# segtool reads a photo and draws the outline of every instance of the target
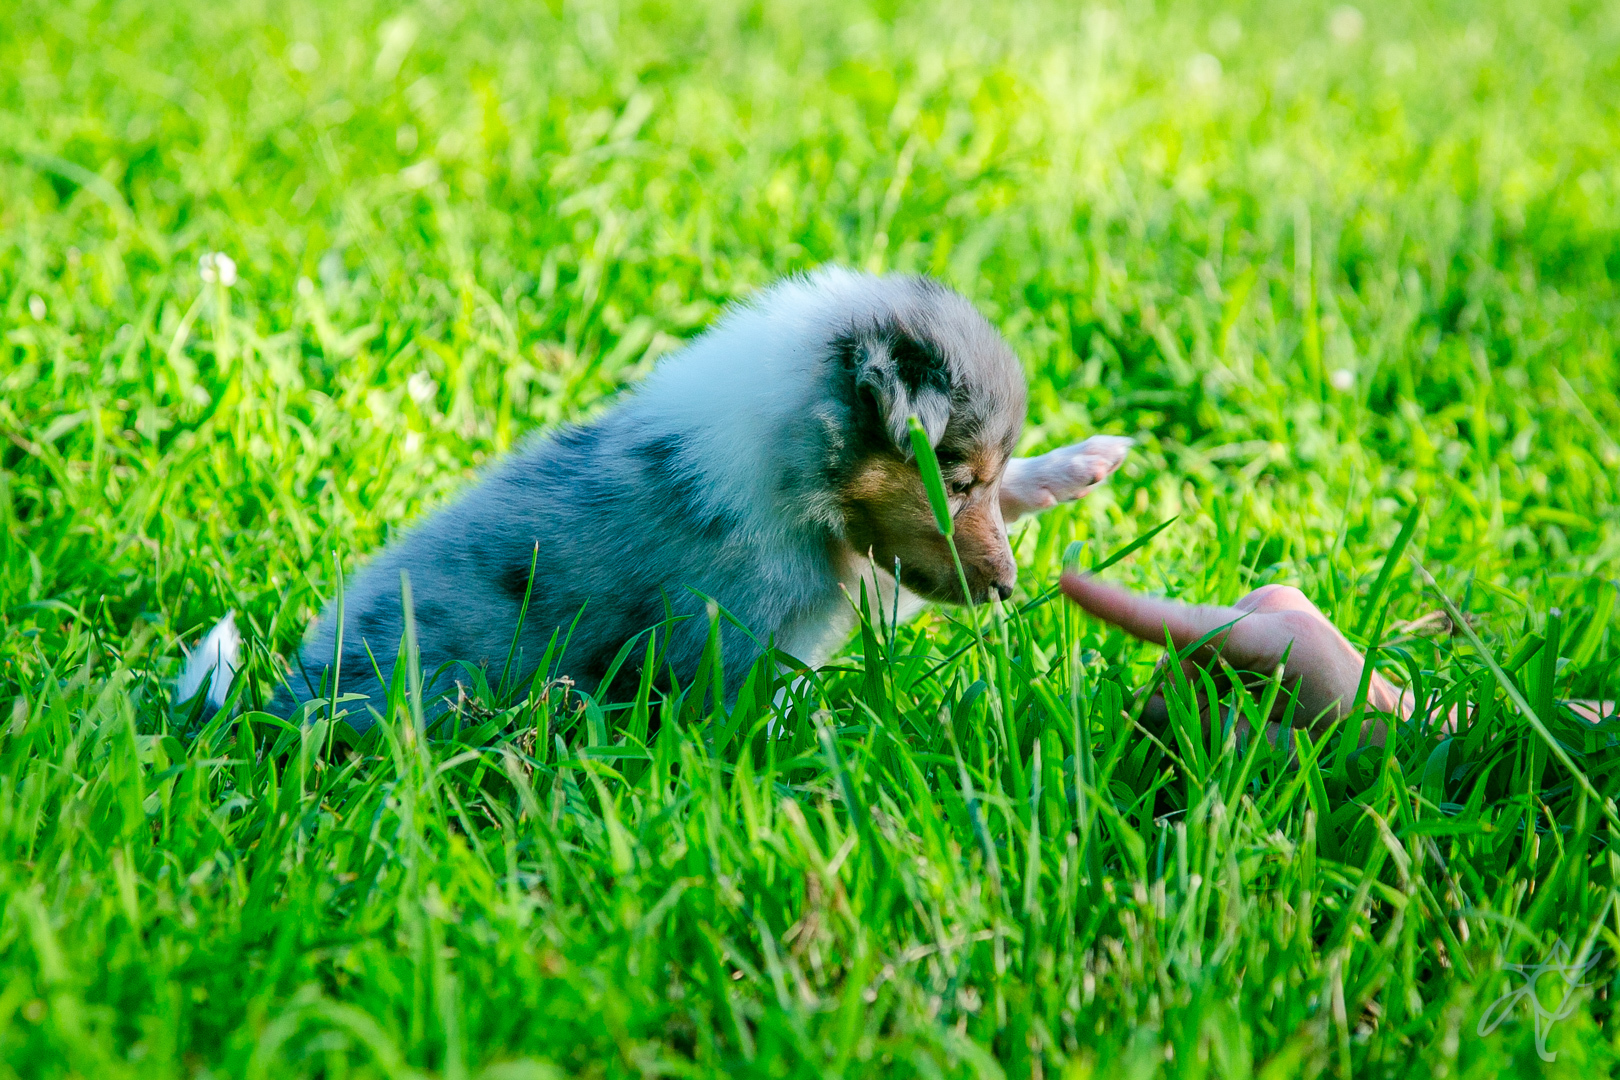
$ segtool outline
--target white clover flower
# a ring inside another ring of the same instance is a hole
[[[425,408],[427,404],[434,399],[438,391],[438,384],[425,371],[418,371],[411,376],[407,382],[407,391],[412,400],[420,407]]]
[[[1330,16],[1329,25],[1330,35],[1341,44],[1351,44],[1360,39],[1365,29],[1365,17],[1356,7],[1345,5],[1335,9]]]
[[[1218,58],[1208,52],[1200,52],[1191,58],[1187,66],[1187,80],[1195,90],[1210,90],[1219,83],[1222,75],[1222,66]]]
[[[1348,368],[1340,368],[1333,371],[1329,376],[1329,383],[1336,390],[1347,393],[1353,389],[1355,384],[1355,372]]]
[[[317,47],[307,42],[295,42],[288,49],[287,58],[290,65],[296,70],[305,74],[311,73],[319,66],[321,57]]]
[[[203,282],[210,283],[217,281],[227,287],[233,286],[237,280],[237,268],[235,262],[228,256],[220,252],[208,252],[199,258],[199,273]]]

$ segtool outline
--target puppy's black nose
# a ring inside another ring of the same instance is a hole
[[[1002,583],[994,583],[991,588],[1002,601],[1009,599],[1013,591],[1013,585]]]

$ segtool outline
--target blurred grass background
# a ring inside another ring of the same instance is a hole
[[[825,4],[12,2],[0,30],[0,692],[11,700],[0,788],[0,1066],[18,1075],[463,1075],[502,1061],[581,1071],[994,1071],[1176,1076],[1539,1069],[1528,1020],[1468,1038],[1497,988],[1485,958],[1566,938],[1619,943],[1607,833],[1503,702],[1443,755],[1422,731],[1364,775],[1345,765],[1319,802],[1279,763],[1268,795],[1190,761],[1139,761],[1114,796],[1149,855],[1059,798],[1043,849],[1026,813],[921,822],[959,781],[933,718],[975,716],[972,670],[873,676],[910,648],[951,657],[962,631],[937,613],[896,642],[858,641],[811,711],[834,718],[825,748],[803,712],[794,767],[767,781],[764,729],[745,749],[684,729],[663,748],[678,797],[566,763],[624,736],[562,715],[536,747],[533,700],[480,736],[485,756],[521,737],[554,840],[526,835],[522,786],[496,766],[426,766],[373,743],[337,784],[306,737],[191,731],[169,714],[163,688],[186,642],[231,607],[251,626],[261,687],[331,590],[334,551],[351,565],[531,429],[587,415],[731,302],[780,274],[830,261],[937,275],[968,294],[1009,337],[1031,375],[1030,451],[1103,430],[1137,436],[1140,449],[1106,490],[1044,517],[1022,537],[1025,600],[1041,594],[1070,540],[1113,551],[1168,517],[1177,521],[1112,575],[1162,592],[1225,600],[1268,580],[1298,584],[1344,626],[1370,626],[1368,592],[1409,508],[1421,508],[1413,548],[1538,697],[1613,694],[1617,560],[1620,9],[1604,4]],[[874,830],[835,860],[863,783],[966,890],[930,923],[858,908],[786,983],[764,958],[831,893],[900,887]],[[1042,607],[1006,639],[1020,670],[1097,707],[1145,680],[1152,654]],[[1497,694],[1467,647],[1398,629],[1438,609],[1402,564],[1389,577],[1386,661],[1400,679],[1468,702]],[[1047,713],[1003,678],[997,689],[1018,733],[967,754],[984,805],[1027,797]],[[1059,838],[1104,828],[1068,938],[1006,937],[972,882],[1007,869],[1039,922],[1081,886]],[[1253,925],[1189,933],[1188,847],[1205,843]],[[1601,994],[1556,1029],[1560,1070],[1612,1063],[1615,1029]],[[1393,815],[1409,866],[1370,865],[1357,814]],[[868,766],[881,725],[922,762],[894,791]],[[1616,763],[1606,729],[1568,737],[1602,791]],[[1466,978],[1441,942],[1465,910],[1481,910]],[[1081,745],[1054,719],[1057,790],[1074,793]],[[203,281],[198,260],[217,250],[235,263],[235,282]],[[1083,638],[1093,674],[1066,673],[1061,657]],[[385,860],[351,854],[398,826]],[[1295,981],[1258,990],[1249,967]],[[940,968],[954,939],[979,942]]]

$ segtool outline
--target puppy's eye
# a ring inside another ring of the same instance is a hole
[[[970,478],[952,480],[949,484],[949,490],[952,495],[962,496],[968,494],[974,486],[974,480]]]

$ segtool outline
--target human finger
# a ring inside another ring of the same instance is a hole
[[[1597,723],[1616,718],[1616,702],[1583,699],[1566,701],[1565,704],[1577,715],[1588,722]]]
[[[1268,613],[1282,611],[1296,611],[1320,613],[1315,604],[1297,587],[1279,584],[1269,584],[1254,589],[1233,603],[1233,608],[1247,612]]]
[[[1213,605],[1190,605],[1167,599],[1134,592],[1081,575],[1064,574],[1060,580],[1062,590],[1087,612],[1125,630],[1143,641],[1163,645],[1167,633],[1177,649],[1185,649],[1210,633],[1228,627],[1246,614],[1236,608]]]

